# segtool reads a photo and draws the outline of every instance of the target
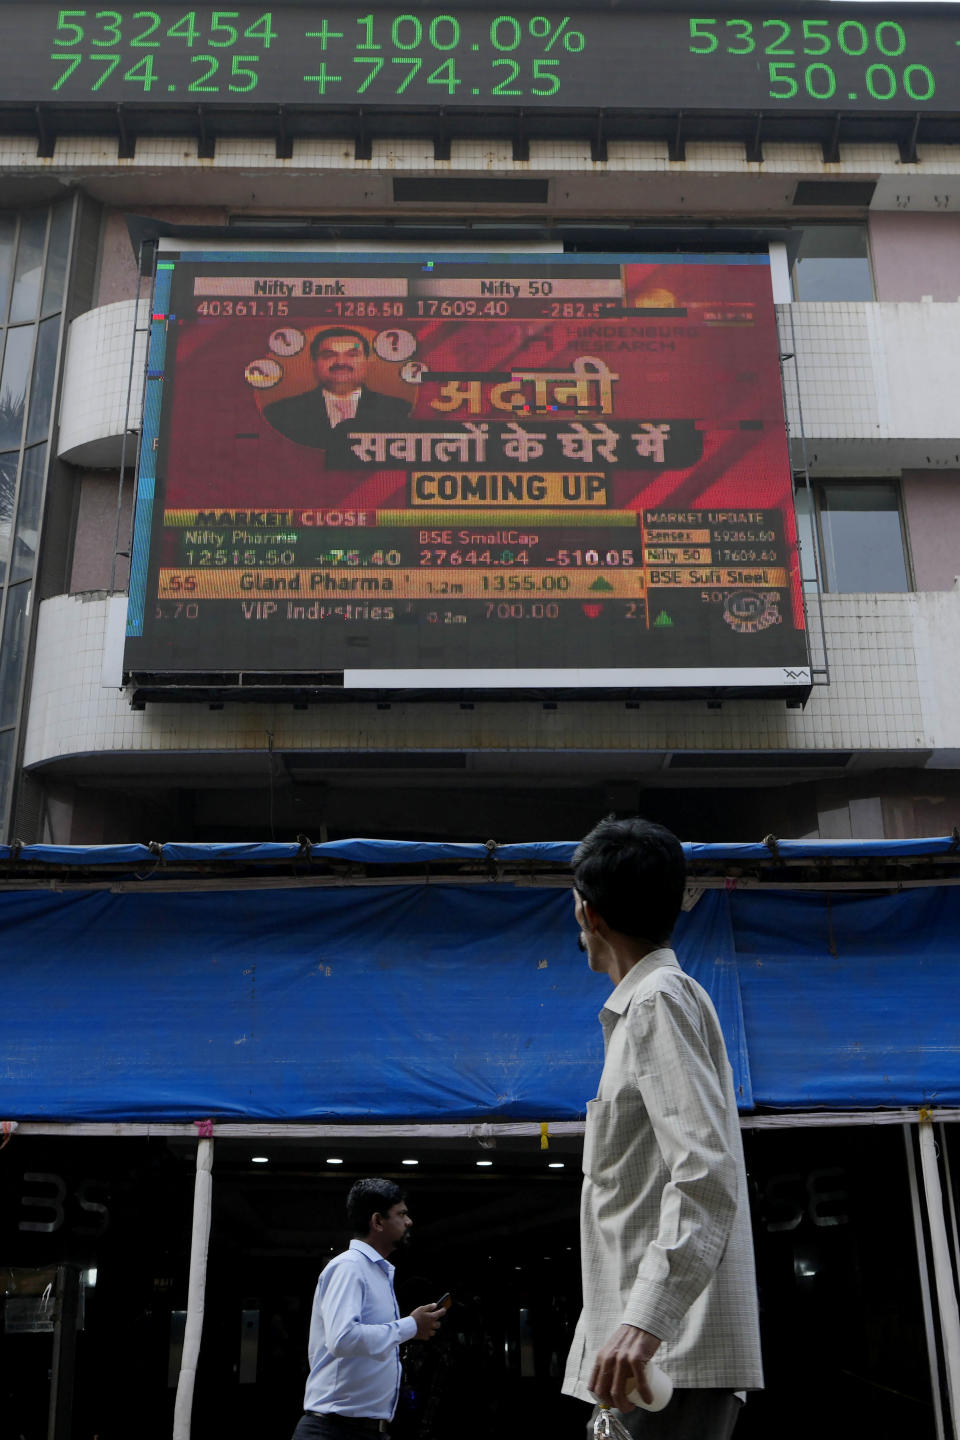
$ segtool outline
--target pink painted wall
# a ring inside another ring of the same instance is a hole
[[[125,558],[118,559],[115,580],[113,573],[113,561],[117,523],[117,475],[97,473],[85,473],[81,478],[74,542],[70,587],[70,593],[110,590],[112,581],[116,589],[123,589],[127,584],[130,562]],[[123,486],[120,523],[120,549],[128,548],[131,522],[133,485],[129,480]]]
[[[926,294],[936,301],[956,302],[960,297],[960,214],[887,212],[878,210],[869,215],[869,234],[877,300],[899,302],[920,301]]]
[[[104,213],[100,245],[100,268],[96,306],[137,298],[136,261],[123,212],[109,210]],[[225,223],[226,214],[224,210],[211,208],[159,207],[151,210],[138,209],[137,213],[179,224],[220,225]],[[145,287],[142,293],[148,293]]]
[[[903,499],[916,590],[945,590],[953,588],[955,576],[960,575],[960,471],[923,471],[904,471],[902,479]]]

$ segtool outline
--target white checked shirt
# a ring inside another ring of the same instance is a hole
[[[638,1326],[663,1340],[656,1358],[677,1387],[747,1389],[763,1386],[752,1241],[742,1145],[731,1071],[717,1014],[706,991],[682,971],[672,949],[658,949],[636,964],[615,988],[600,1015],[605,1044],[605,1062],[596,1099],[588,1103],[583,1162],[584,1177],[581,1205],[581,1252],[584,1305],[567,1362],[563,1392],[594,1402],[587,1385],[597,1353],[622,1323]]]

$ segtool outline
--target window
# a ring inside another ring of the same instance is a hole
[[[63,308],[76,204],[71,198],[56,205],[0,215],[0,840],[6,835],[14,787],[21,699],[29,649],[33,585],[45,491],[48,434],[50,429],[63,317]]]
[[[819,557],[821,582],[825,591],[846,593],[905,592],[912,589],[901,512],[899,482],[892,480],[814,480],[809,490],[803,481],[797,482],[796,505],[803,585],[807,589],[816,584],[815,554]]]
[[[794,299],[802,301],[872,301],[875,295],[868,252],[866,226],[856,225],[807,225],[798,234],[792,273]]]

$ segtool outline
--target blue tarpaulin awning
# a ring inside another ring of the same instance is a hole
[[[0,968],[5,1016],[0,1052],[0,1116],[21,1120],[152,1121],[213,1118],[336,1121],[577,1119],[595,1092],[602,1056],[598,1016],[609,982],[589,972],[577,948],[570,896],[564,889],[514,883],[433,884],[409,883],[206,889],[9,889],[0,891]],[[960,889],[930,886],[896,893],[708,889],[679,925],[675,941],[683,965],[711,991],[723,1024],[742,1108],[841,1109],[960,1104]]]

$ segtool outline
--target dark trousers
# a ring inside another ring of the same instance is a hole
[[[626,1414],[615,1412],[634,1440],[730,1440],[743,1405],[733,1391],[722,1389],[678,1389],[674,1390],[671,1401],[662,1411],[652,1412],[636,1409]],[[596,1408],[587,1427],[588,1440],[593,1440],[593,1421],[597,1413]]]
[[[364,1419],[333,1414],[319,1414],[312,1412],[304,1412],[296,1427],[291,1440],[381,1440],[386,1433],[377,1419]]]

